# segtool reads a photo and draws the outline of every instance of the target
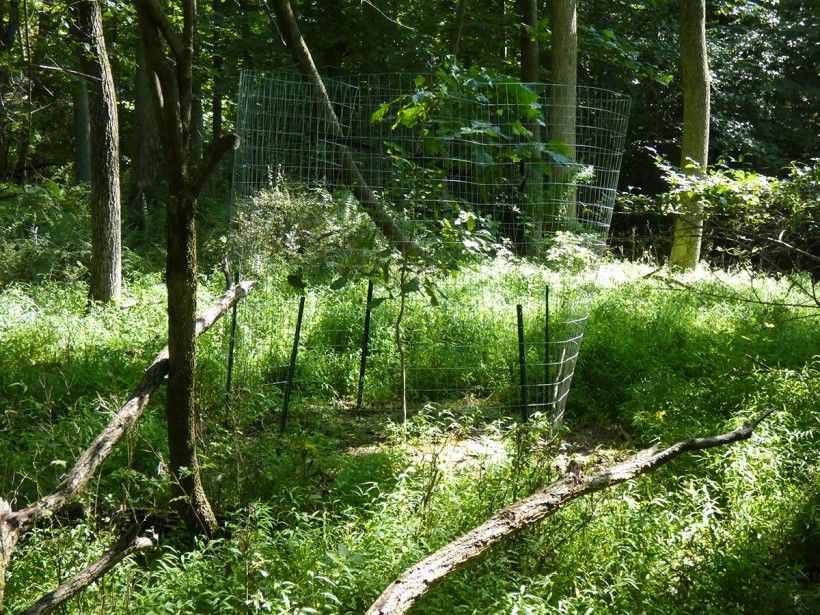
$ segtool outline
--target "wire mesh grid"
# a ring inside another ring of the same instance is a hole
[[[463,408],[545,410],[559,417],[563,412],[588,313],[588,287],[574,276],[572,284],[548,264],[568,249],[594,254],[602,253],[612,215],[626,127],[628,98],[597,88],[569,89],[542,84],[523,84],[478,73],[423,75],[370,75],[325,81],[334,114],[322,109],[322,94],[314,84],[298,76],[243,72],[240,81],[237,128],[242,144],[235,159],[233,211],[236,256],[246,273],[269,280],[243,308],[238,342],[236,402],[249,398],[265,399],[272,411],[280,411],[286,390],[300,399],[356,398],[365,353],[364,407],[415,408],[429,404]],[[477,239],[495,255],[474,270],[460,273],[440,284],[437,306],[418,292],[402,297],[394,267],[376,287],[369,334],[365,337],[366,281],[309,293],[296,345],[297,292],[269,276],[271,268],[309,270],[332,280],[340,272],[373,273],[371,257],[384,251],[384,240],[366,239],[378,234],[351,194],[349,169],[339,152],[349,154],[362,180],[389,212],[409,242],[435,238],[439,246],[462,248]],[[520,303],[525,321],[519,334],[515,308]],[[294,347],[298,352],[296,373],[288,374]]]

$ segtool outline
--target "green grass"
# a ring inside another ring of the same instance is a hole
[[[416,613],[812,613],[819,609],[820,534],[818,442],[820,403],[820,324],[805,311],[781,305],[790,300],[785,284],[744,274],[699,274],[688,280],[694,292],[668,285],[638,265],[608,264],[600,275],[564,425],[559,430],[541,418],[523,430],[502,409],[515,390],[495,394],[496,411],[468,408],[450,398],[414,415],[407,428],[392,424],[395,393],[392,323],[397,305],[389,300],[374,310],[374,356],[364,412],[353,411],[363,289],[352,285],[335,294],[320,290],[310,294],[297,392],[286,436],[275,433],[281,391],[258,380],[286,362],[294,310],[280,311],[282,286],[268,285],[240,311],[240,322],[276,334],[276,343],[261,344],[244,330],[243,353],[254,352],[254,369],[237,367],[237,382],[244,398],[241,412],[223,406],[226,327],[216,326],[200,344],[199,398],[202,415],[202,452],[207,488],[227,530],[219,540],[190,546],[174,523],[156,524],[160,548],[127,561],[69,605],[66,612],[147,613],[361,613],[397,573],[510,502],[557,477],[557,460],[578,454],[607,461],[646,445],[725,430],[765,408],[777,409],[751,441],[687,457],[629,484],[579,501],[497,548],[434,589],[416,608]],[[132,387],[164,336],[164,293],[158,277],[146,274],[130,280],[124,308],[86,310],[82,283],[6,286],[0,293],[0,492],[21,504],[48,490]],[[161,394],[73,507],[22,540],[9,575],[6,604],[13,613],[99,555],[112,540],[112,526],[126,521],[119,507],[169,509],[165,479],[155,474],[160,454],[166,458]],[[528,339],[536,345],[543,272],[513,266],[470,273],[444,284],[452,299],[437,309],[414,304],[407,315],[406,342],[419,337],[416,360],[434,365],[515,362],[513,321],[508,308],[521,296],[528,297]],[[464,372],[449,386],[466,388],[484,378],[502,388],[512,375],[507,367],[499,373]],[[474,453],[454,463],[453,450],[482,436],[507,454]],[[419,370],[417,387],[441,388],[440,373]],[[201,304],[220,291],[218,276],[203,288]],[[561,280],[570,290],[587,287],[566,273]],[[495,300],[482,299],[478,278]],[[447,343],[425,346],[424,337]],[[751,302],[757,296],[775,305]]]

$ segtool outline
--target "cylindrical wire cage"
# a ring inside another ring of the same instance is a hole
[[[334,114],[329,113],[317,86],[301,76],[243,72],[240,82],[236,128],[242,142],[235,159],[232,214],[235,252],[246,274],[269,280],[243,309],[237,351],[237,400],[270,387],[281,400],[287,387],[298,399],[355,398],[362,362],[367,276],[389,247],[352,196],[349,168],[339,153],[348,154],[362,181],[409,239],[435,251],[457,248],[457,254],[483,254],[469,269],[438,282],[435,289],[411,279],[422,292],[400,295],[397,268],[385,269],[385,282],[376,286],[363,398],[365,407],[425,407],[542,410],[561,417],[588,316],[589,276],[564,276],[555,262],[585,262],[603,252],[612,215],[625,137],[629,99],[599,88],[528,84],[482,72],[451,70],[429,75],[367,75],[324,80]],[[336,281],[309,295],[299,336],[297,373],[288,378],[299,290],[269,276],[271,267],[292,269],[302,274]],[[522,305],[523,327],[519,334],[515,306]]]

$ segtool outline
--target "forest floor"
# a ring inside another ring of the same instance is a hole
[[[266,388],[249,391],[257,401],[234,413],[222,401],[227,330],[217,326],[200,345],[201,451],[207,489],[226,531],[217,541],[191,543],[172,524],[154,528],[161,540],[154,552],[129,559],[69,604],[67,612],[144,613],[362,613],[395,575],[508,504],[561,477],[571,459],[584,465],[605,465],[641,447],[725,431],[767,407],[776,411],[750,441],[684,458],[648,476],[572,503],[559,513],[500,546],[434,589],[417,607],[416,613],[815,613],[820,606],[820,321],[812,308],[794,308],[795,293],[786,282],[743,272],[702,272],[670,284],[664,270],[613,261],[601,273],[562,426],[537,416],[523,427],[512,414],[491,410],[473,415],[440,407],[414,410],[404,425],[395,409],[369,404],[357,412],[349,399],[320,403],[304,394],[314,382],[335,378],[341,366],[315,350],[316,340],[331,339],[361,306],[344,294],[309,322],[326,323],[307,336],[303,387],[296,397],[284,436],[276,428],[276,396]],[[160,276],[149,274],[130,278],[123,309],[86,308],[84,284],[15,284],[0,290],[0,492],[20,504],[48,491],[105,422],[164,339],[164,304]],[[156,469],[166,455],[161,393],[71,511],[34,530],[21,542],[8,577],[7,605],[13,613],[95,558],[110,544],[126,511],[169,510],[167,478]],[[474,337],[474,312],[454,309],[439,335],[462,330]],[[203,290],[202,305],[219,289],[216,275]],[[520,287],[521,277],[500,275],[496,284]]]

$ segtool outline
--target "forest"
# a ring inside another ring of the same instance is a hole
[[[820,613],[820,11],[809,0],[48,0],[0,0],[0,614],[206,614],[717,614]]]

